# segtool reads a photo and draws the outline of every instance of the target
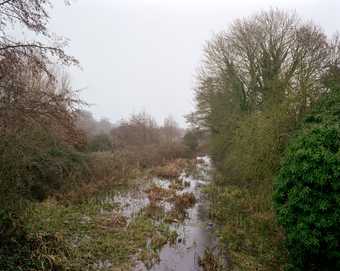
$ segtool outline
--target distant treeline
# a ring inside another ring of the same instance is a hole
[[[88,140],[90,150],[94,151],[113,150],[130,146],[145,145],[164,142],[173,143],[181,141],[186,132],[185,129],[179,127],[176,121],[170,116],[165,119],[162,125],[157,124],[153,117],[146,112],[142,112],[137,114],[133,114],[127,119],[114,124],[107,119],[95,120],[90,112],[82,110],[77,113],[78,115],[76,122],[76,126],[85,133]],[[102,139],[103,145],[99,144]]]

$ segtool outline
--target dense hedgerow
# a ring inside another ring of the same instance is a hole
[[[332,93],[322,100],[310,115],[305,118],[299,133],[292,141],[288,147],[279,172],[275,185],[274,200],[278,221],[283,227],[286,233],[286,243],[290,256],[290,270],[340,270],[340,151],[340,129],[339,125],[340,107],[340,98],[338,94]]]

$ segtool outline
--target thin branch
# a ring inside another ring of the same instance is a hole
[[[61,53],[62,52],[63,52],[60,48],[47,46],[44,46],[36,44],[19,44],[15,45],[8,45],[1,47],[0,46],[0,51],[11,50],[9,49],[24,48],[33,48],[45,50],[57,51]]]
[[[0,6],[1,6],[6,4],[14,0],[6,0],[2,2],[1,1]]]

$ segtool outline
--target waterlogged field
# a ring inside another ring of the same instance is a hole
[[[151,175],[128,181],[125,185],[119,186],[79,204],[63,205],[51,199],[35,206],[28,217],[30,232],[40,233],[41,239],[52,234],[58,238],[60,246],[51,251],[46,251],[45,256],[69,270],[128,270],[139,271],[152,270],[156,271],[169,270],[220,270],[226,261],[220,254],[214,234],[214,226],[208,219],[208,205],[201,190],[209,181],[209,160],[205,157],[197,159],[194,163],[190,161],[177,161],[164,167],[155,168]]]

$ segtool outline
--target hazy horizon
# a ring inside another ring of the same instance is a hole
[[[311,20],[322,27],[329,36],[340,28],[340,22],[337,18],[340,2],[336,1],[315,1],[294,1],[290,0],[278,1],[259,0],[255,1],[247,1],[189,0],[185,1],[173,0],[114,0],[77,0],[70,6],[65,6],[60,2],[54,6],[51,16],[50,30],[71,40],[66,51],[80,61],[83,70],[71,68],[71,77],[74,88],[85,88],[81,93],[81,98],[93,105],[89,109],[96,118],[106,118],[114,122],[127,117],[132,113],[146,111],[159,121],[171,114],[181,126],[185,126],[184,115],[191,112],[194,106],[193,99],[194,76],[202,58],[204,45],[214,34],[226,29],[233,20],[251,15],[259,11],[275,7],[290,11],[294,11],[305,20]]]

